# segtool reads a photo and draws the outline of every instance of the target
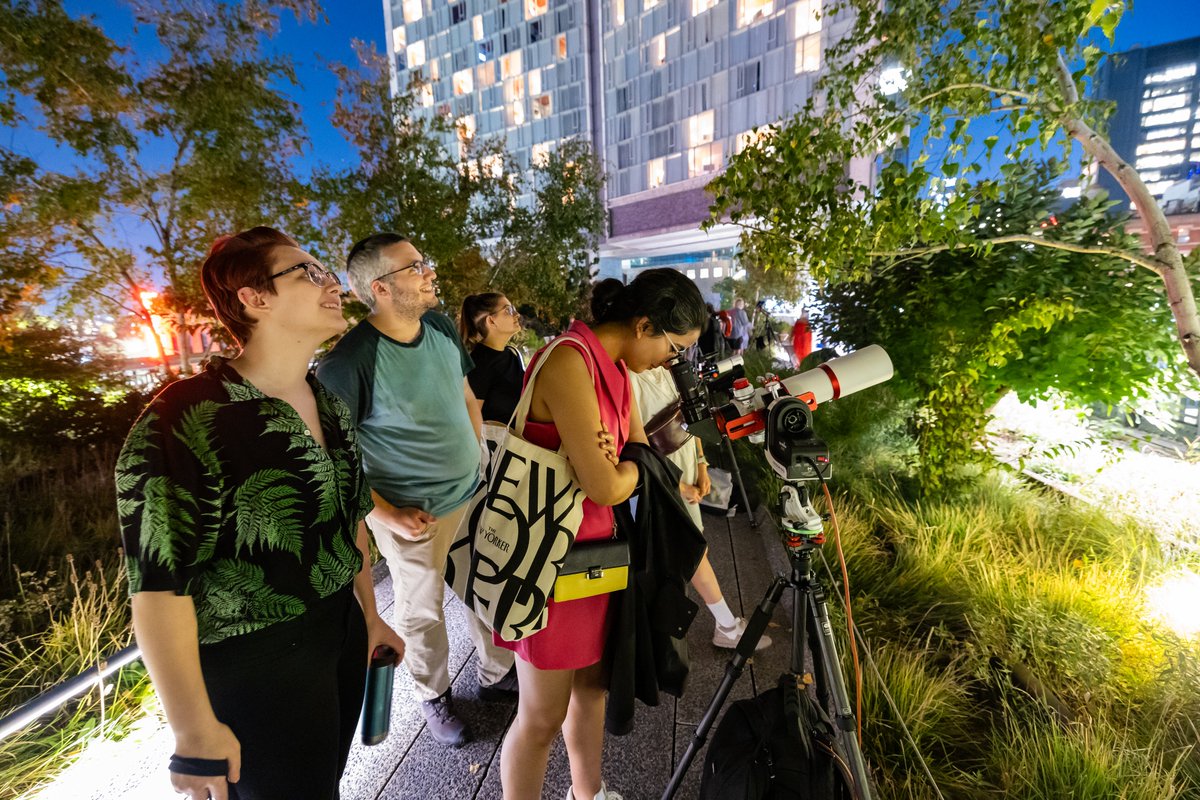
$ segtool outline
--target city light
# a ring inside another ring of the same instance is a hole
[[[1146,594],[1149,618],[1154,619],[1164,624],[1182,637],[1187,638],[1200,635],[1200,613],[1196,613],[1200,606],[1200,576],[1188,569],[1183,569],[1161,580],[1159,584],[1148,589]]]

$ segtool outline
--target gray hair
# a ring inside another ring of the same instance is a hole
[[[409,241],[408,237],[390,232],[383,232],[370,235],[354,244],[347,258],[346,265],[350,286],[357,297],[374,312],[376,305],[376,300],[370,286],[378,276],[385,272],[382,255],[384,249],[393,245]]]

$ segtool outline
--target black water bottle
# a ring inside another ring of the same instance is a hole
[[[373,653],[368,669],[361,726],[361,738],[364,745],[375,745],[381,742],[389,735],[395,665],[398,660],[396,651],[386,645],[379,645]]]

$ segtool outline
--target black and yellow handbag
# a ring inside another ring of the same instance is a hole
[[[553,599],[557,602],[564,602],[622,590],[627,587],[629,577],[630,551],[628,541],[616,538],[599,541],[575,542],[568,552],[554,585]]]

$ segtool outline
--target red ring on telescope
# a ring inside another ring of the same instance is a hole
[[[827,364],[821,364],[817,366],[825,372],[831,384],[832,390],[832,395],[831,400],[839,399],[841,391],[840,384],[835,373]]]

